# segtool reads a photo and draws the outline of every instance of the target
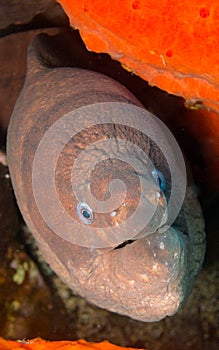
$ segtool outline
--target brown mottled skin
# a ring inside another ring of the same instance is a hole
[[[57,120],[65,114],[82,106],[99,102],[124,102],[142,107],[136,98],[125,88],[115,81],[103,75],[77,68],[60,68],[50,67],[51,56],[41,36],[35,39],[29,48],[28,69],[25,83],[12,115],[8,133],[7,153],[10,172],[15,193],[22,215],[37,241],[40,249],[47,261],[64,282],[76,292],[98,306],[143,321],[155,321],[176,312],[188,294],[202,263],[205,249],[204,230],[201,210],[192,189],[188,187],[185,203],[174,227],[166,231],[165,250],[159,249],[160,233],[156,232],[138,240],[116,247],[97,249],[78,246],[63,239],[51,231],[42,218],[37,208],[32,192],[32,165],[35,152],[44,132]],[[70,191],[61,191],[68,184],[70,173],[68,162],[70,150],[75,157],[79,149],[83,149],[87,141],[91,142],[111,136],[128,139],[139,145],[152,158],[155,165],[159,164],[168,181],[168,173],[163,155],[149,139],[142,139],[141,133],[134,133],[129,129],[103,125],[84,133],[83,137],[79,136],[70,141],[57,164],[58,169],[65,169],[62,176],[57,175],[56,181],[60,197],[69,211],[67,201],[71,200],[73,208],[77,205]],[[130,180],[132,170],[124,165],[123,174],[126,173],[126,183],[132,185],[126,199],[126,207],[121,209],[116,218],[108,217],[108,224],[114,226],[116,220],[121,221],[128,216],[137,203],[139,194],[138,181],[134,182]],[[104,199],[107,187],[113,176],[103,177],[100,168],[92,185],[94,192],[98,199]],[[98,217],[93,226],[103,222],[103,218]],[[110,167],[115,169],[119,165],[113,160]],[[161,198],[158,209],[162,210],[163,203]],[[51,198],[47,198],[49,206]]]

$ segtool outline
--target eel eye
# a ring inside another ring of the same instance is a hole
[[[88,204],[84,203],[78,203],[77,208],[77,214],[79,218],[82,222],[86,224],[90,224],[94,221],[94,217],[91,209]]]
[[[152,175],[156,182],[159,186],[161,190],[161,191],[165,192],[166,188],[166,180],[162,172],[156,169],[152,171]]]

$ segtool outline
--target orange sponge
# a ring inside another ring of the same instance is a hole
[[[190,101],[201,101],[206,105],[219,112],[219,0],[207,0],[203,1],[195,0],[149,0],[58,0],[69,17],[71,26],[79,29],[83,39],[90,50],[98,52],[107,52],[115,59],[119,60],[125,67],[148,81],[150,85],[154,85],[170,93],[181,96]]]
[[[19,342],[7,340],[0,338],[0,350],[135,350],[131,348],[126,348],[111,344],[106,341],[98,343],[90,343],[84,340],[72,341],[47,341],[40,338],[33,339],[29,341],[17,341]]]

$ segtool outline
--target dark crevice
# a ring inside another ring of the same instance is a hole
[[[135,242],[135,240],[128,240],[126,241],[121,243],[121,244],[114,248],[114,250],[122,248],[125,246],[129,244],[131,244]]]

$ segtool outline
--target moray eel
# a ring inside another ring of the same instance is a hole
[[[205,236],[201,209],[191,186],[187,181],[183,156],[174,138],[165,125],[143,107],[139,101],[122,85],[108,77],[92,71],[75,67],[59,67],[54,53],[50,50],[48,37],[41,35],[33,40],[28,51],[28,66],[26,80],[11,117],[8,133],[7,146],[8,163],[13,186],[21,213],[35,238],[44,257],[51,267],[72,290],[98,306],[143,321],[156,321],[175,313],[189,294],[193,283],[203,261],[205,249]]]

